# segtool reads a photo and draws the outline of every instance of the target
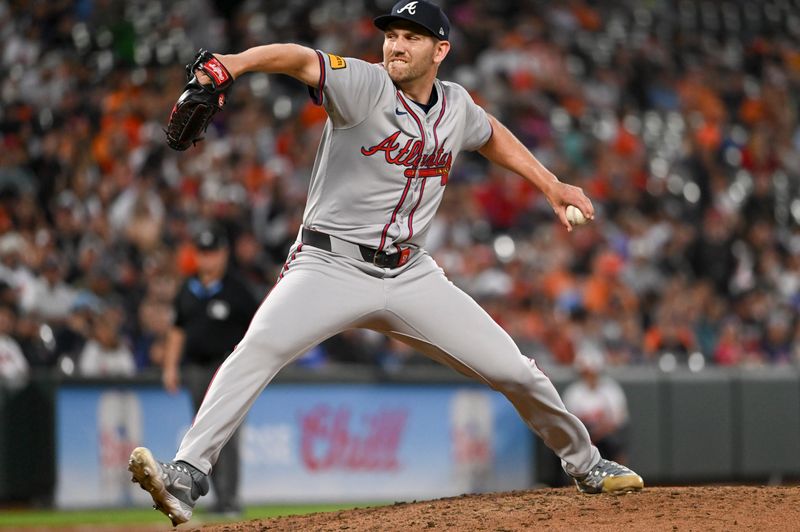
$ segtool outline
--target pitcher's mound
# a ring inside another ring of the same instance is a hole
[[[205,532],[273,531],[407,531],[430,530],[473,531],[525,531],[529,530],[570,531],[580,530],[609,531],[738,530],[797,530],[800,525],[800,487],[715,486],[711,487],[646,487],[642,492],[618,496],[604,495],[580,495],[572,488],[549,489],[493,494],[471,495],[414,503],[399,503],[389,506],[231,523],[192,529]]]

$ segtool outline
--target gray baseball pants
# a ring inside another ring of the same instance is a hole
[[[523,355],[510,337],[473,299],[455,286],[427,253],[419,252],[404,266],[394,269],[380,268],[368,263],[308,246],[295,244],[281,278],[259,308],[242,340],[221,366],[209,388],[192,426],[185,436],[176,457],[208,473],[217,459],[220,450],[244,419],[250,407],[265,387],[283,367],[315,345],[348,328],[367,328],[379,331],[406,343],[428,356],[474,379],[482,381],[508,398],[526,423],[561,459],[564,470],[573,475],[586,474],[600,459],[581,420],[568,412],[551,382],[530,359]]]

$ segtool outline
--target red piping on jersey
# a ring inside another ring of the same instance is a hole
[[[427,179],[423,179],[420,189],[420,194],[418,200],[410,212],[408,220],[409,235],[403,242],[408,242],[412,237],[414,233],[413,228],[413,217],[422,200]],[[446,182],[448,169],[444,168],[438,168],[434,169],[428,169],[416,170],[419,176],[424,178],[441,175],[443,186]],[[437,128],[443,117],[446,109],[446,97],[442,89],[442,103],[440,113],[433,127],[433,134],[435,142],[433,153],[438,150],[438,139]],[[408,172],[405,173],[407,177]]]
[[[320,67],[320,77],[318,86],[316,89],[310,86],[309,87],[309,92],[312,98],[313,103],[317,105],[322,105],[324,96],[323,91],[325,85],[326,77],[325,63],[324,60],[323,55],[319,50],[315,50],[318,56]]]
[[[434,154],[438,148],[438,139],[437,128],[445,113],[446,108],[447,104],[445,92],[444,90],[441,90],[442,101],[442,105],[441,110],[439,116],[434,124],[433,131],[435,141]],[[441,175],[441,184],[442,186],[446,185],[448,177],[449,172],[449,168],[446,168]]]
[[[441,91],[442,99],[442,104],[439,116],[434,124],[433,130],[434,140],[435,140],[434,153],[438,150],[438,139],[437,130],[438,126],[444,115],[446,108],[447,103],[445,94],[444,90]]]
[[[411,180],[407,179],[402,195],[391,216],[390,222],[386,224],[382,232],[380,244],[378,248],[378,252],[382,251],[385,244],[387,234],[390,227],[394,222],[397,214],[400,208],[404,202],[411,184]]]
[[[393,212],[389,222],[385,226],[382,232],[380,243],[378,248],[378,252],[382,251],[384,247],[389,228],[395,222],[397,214],[399,211],[407,196],[409,188],[410,188],[411,180],[407,179],[406,184],[401,197]],[[423,126],[421,121],[413,110],[405,101],[400,91],[397,89],[396,93],[401,103],[409,114],[413,117],[418,126],[420,132],[422,145],[423,154],[426,140]],[[420,157],[414,167],[415,173],[420,162],[423,159],[420,153]]]
[[[414,233],[413,230],[413,217],[422,200],[427,179],[423,179],[420,188],[420,192],[418,200],[412,209],[409,215],[408,222],[409,233],[408,237],[403,242],[408,242],[412,237]]]
[[[424,148],[426,141],[425,132],[422,123],[420,119],[409,104],[407,103],[399,90],[396,91],[401,103],[409,114],[413,117],[418,126],[420,132],[423,152],[424,154]],[[418,162],[415,166],[419,166]]]

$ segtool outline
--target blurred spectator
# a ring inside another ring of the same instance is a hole
[[[713,355],[714,361],[721,366],[731,366],[743,363],[748,358],[748,352],[740,336],[739,322],[732,317],[722,322],[719,337]]]
[[[639,305],[638,298],[628,285],[623,282],[620,275],[624,266],[622,258],[612,252],[602,252],[596,256],[593,262],[592,270],[583,287],[583,307],[592,314],[605,315],[612,312],[616,316],[621,313],[635,311]]]
[[[370,331],[374,337],[372,342],[380,344],[376,347],[379,352],[377,361],[381,368],[388,373],[412,366],[420,366],[429,365],[434,363],[430,358],[418,352],[407,344],[396,339],[392,338],[384,338],[376,333]]]
[[[37,315],[45,321],[54,324],[59,324],[66,319],[77,295],[76,291],[64,281],[64,273],[58,258],[52,255],[45,258],[42,263],[40,276],[33,281],[25,285],[20,296],[20,307],[23,312]]]
[[[78,375],[89,377],[127,376],[134,375],[136,370],[133,354],[127,345],[123,342],[120,334],[121,314],[118,309],[106,308],[100,312],[92,315],[90,336],[80,354],[78,362]]]
[[[689,251],[694,271],[697,276],[707,278],[712,281],[716,289],[723,294],[728,292],[735,265],[735,259],[732,249],[732,220],[725,220],[721,214],[712,210],[707,212],[703,222],[702,231],[700,235],[694,242],[692,247]]]
[[[0,305],[7,305],[10,307],[15,309],[15,313],[16,315],[17,294],[15,290],[4,281],[0,279]]]
[[[680,361],[686,362],[690,354],[697,350],[696,340],[693,331],[683,323],[683,319],[665,312],[646,332],[644,340],[644,355],[651,360],[655,360],[660,354],[671,353]]]
[[[78,294],[69,314],[65,321],[56,334],[56,355],[65,356],[73,361],[78,359],[88,340],[93,334],[93,320],[95,315],[103,312],[101,300],[89,293],[82,292]]]
[[[58,353],[54,344],[51,338],[52,329],[40,320],[35,315],[19,314],[16,323],[16,332],[15,337],[19,343],[31,367],[42,368],[51,368],[55,365]]]
[[[25,240],[19,233],[13,232],[9,232],[0,237],[0,280],[18,293],[34,282],[34,276],[26,266],[23,261],[23,256],[27,251],[27,244]]]
[[[154,365],[159,366],[163,365],[164,359],[164,351],[166,338],[170,325],[173,321],[172,309],[169,303],[150,296],[140,303],[139,308],[137,324],[132,343],[133,354],[137,369],[140,370]]]
[[[312,363],[316,367],[323,367],[329,361],[345,363],[374,364],[378,362],[376,355],[386,340],[382,335],[366,329],[354,329],[345,331],[326,340],[321,345],[321,352],[311,352],[317,356],[308,360],[309,354],[305,354],[299,361],[307,367]]]
[[[154,178],[150,175],[144,175],[136,179],[123,190],[109,207],[109,221],[111,230],[124,238],[140,250],[144,252],[150,251],[159,243],[161,232],[161,226],[165,213],[163,202],[155,187]]]
[[[0,303],[0,382],[7,388],[15,389],[23,387],[26,383],[30,372],[28,363],[19,344],[12,335],[15,325],[16,316],[15,309],[8,304]]]
[[[580,379],[567,387],[563,394],[565,406],[585,424],[593,442],[602,455],[621,463],[626,463],[628,447],[628,431],[629,415],[626,397],[620,385],[610,377],[603,374],[605,363],[603,352],[594,344],[586,343],[581,346],[576,356],[574,367],[578,371]]]
[[[765,330],[762,337],[759,351],[763,354],[765,363],[776,364],[785,364],[791,362],[794,338],[793,333],[794,329],[792,317],[783,309],[775,309],[770,315],[767,321]]]
[[[271,280],[267,273],[270,262],[260,245],[254,233],[246,231],[239,234],[235,241],[233,248],[233,259],[237,270],[250,289],[256,299],[263,299],[271,287]]]

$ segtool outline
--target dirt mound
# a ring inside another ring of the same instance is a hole
[[[796,530],[800,519],[800,487],[757,487],[715,486],[711,487],[664,487],[646,488],[643,492],[619,496],[589,496],[577,494],[573,488],[545,489],[495,494],[469,495],[424,502],[400,503],[389,506],[259,520],[194,528],[198,532],[281,531],[400,531],[425,530],[480,531],[513,531],[536,530],[559,531],[589,530],[596,531],[640,530],[653,531],[694,530]]]

